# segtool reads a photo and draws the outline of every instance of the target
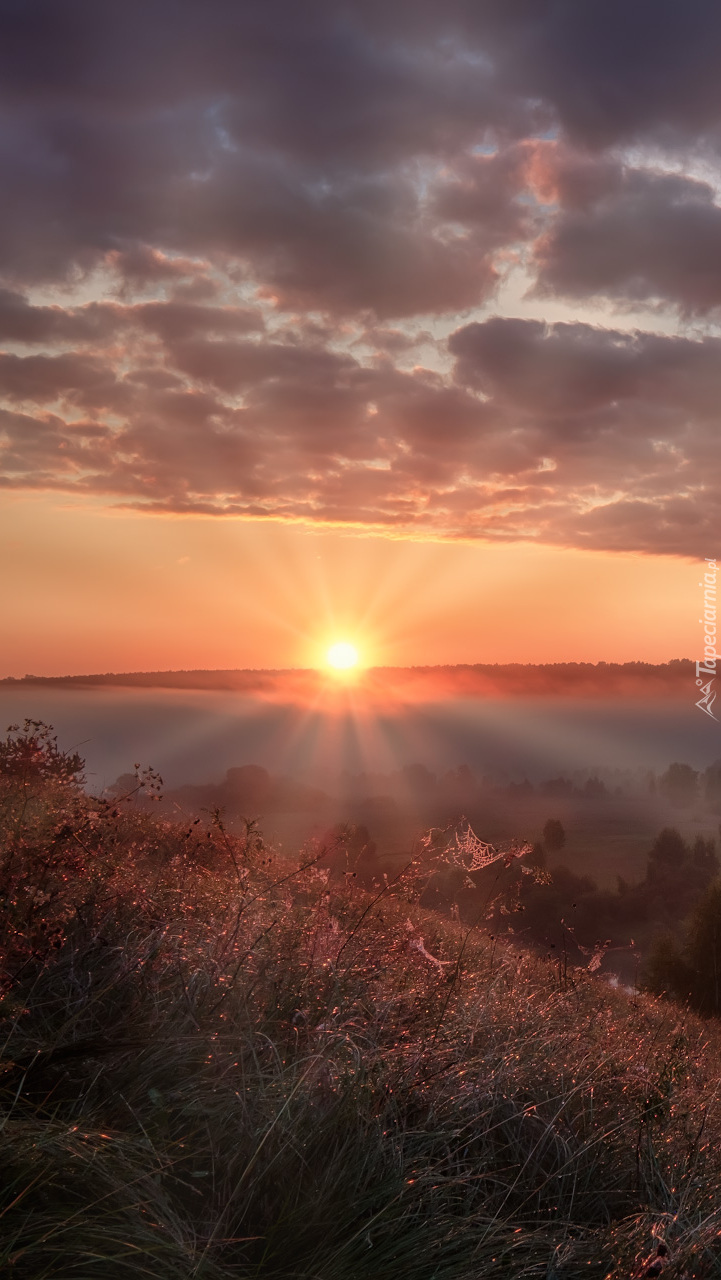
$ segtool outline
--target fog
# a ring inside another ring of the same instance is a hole
[[[264,695],[259,691],[138,688],[29,684],[0,687],[0,714],[8,725],[31,717],[54,725],[61,749],[78,750],[87,762],[87,787],[154,810],[158,817],[209,824],[217,814],[228,829],[242,835],[247,819],[257,820],[264,837],[278,851],[340,848],[333,874],[357,874],[372,887],[382,874],[395,874],[419,850],[419,837],[431,827],[449,833],[467,821],[480,838],[502,848],[505,841],[524,841],[548,858],[549,884],[503,883],[499,890],[521,915],[494,916],[488,927],[523,937],[531,944],[553,947],[560,924],[585,946],[602,936],[615,940],[604,965],[628,980],[656,929],[676,927],[718,865],[715,852],[721,812],[721,737],[718,723],[695,708],[693,695],[660,697],[482,696],[401,699],[376,693],[371,700],[348,686],[322,698],[288,698],[280,680]],[[478,887],[449,875],[428,888],[428,904],[472,922],[478,916]],[[656,870],[649,871],[658,839],[672,842],[674,882],[659,895]],[[132,771],[153,767],[165,780],[160,807],[138,790]],[[548,822],[563,830],[561,844],[547,843]]]
[[[687,704],[677,699],[453,698],[361,713],[349,707],[327,711],[224,692],[7,686],[0,690],[0,722],[3,726],[29,717],[53,724],[63,749],[79,749],[87,762],[88,786],[99,791],[137,763],[158,769],[168,786],[218,781],[229,767],[258,763],[276,775],[289,775],[331,790],[343,771],[385,773],[418,761],[437,773],[466,763],[475,773],[502,781],[527,777],[533,782],[561,772],[662,769],[677,759],[701,770],[721,755],[721,726],[695,708],[691,688]]]

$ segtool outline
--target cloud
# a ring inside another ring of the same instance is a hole
[[[13,290],[0,288],[0,341],[28,344],[63,342],[74,343],[92,341],[106,337],[114,326],[111,310],[95,307],[88,307],[73,312],[58,305],[48,306],[32,306],[22,294]]]
[[[721,474],[717,459],[717,406],[721,388],[721,339],[699,340],[608,330],[580,324],[558,324],[498,319],[458,329],[448,344],[457,358],[456,376],[461,385],[477,389],[498,412],[513,435],[518,451],[536,462],[541,493],[535,504],[530,493],[520,518],[536,528],[538,537],[573,545],[697,554],[712,541]],[[519,521],[511,517],[506,526],[510,531]]]
[[[533,4],[449,2],[336,5],[317,0],[299,9],[288,0],[273,0],[261,8],[210,0],[200,8],[186,0],[135,0],[98,6],[79,0],[58,7],[32,0],[0,16],[0,159],[5,197],[0,215],[0,268],[18,289],[29,282],[71,280],[105,262],[133,289],[192,280],[197,288],[211,288],[210,261],[257,285],[286,308],[397,317],[466,309],[491,299],[503,269],[498,254],[536,233],[531,201],[524,200],[523,141],[551,129],[591,148],[626,140],[717,136],[721,101],[713,56],[721,20],[711,0],[638,0],[631,10],[619,0],[540,0]],[[629,174],[617,209],[600,201],[586,213],[566,211],[543,243],[540,259],[543,287],[666,296],[668,289],[686,305],[702,253],[716,251],[718,213],[704,185]],[[637,229],[650,216],[655,241],[637,280],[630,271]],[[676,281],[664,281],[662,253],[680,255]]]
[[[121,358],[111,378],[104,362],[74,357],[2,357],[0,382],[24,407],[24,413],[6,413],[2,424],[5,483],[107,495],[149,510],[259,516],[367,526],[450,537],[529,538],[575,546],[697,554],[711,546],[719,496],[717,408],[721,394],[721,342],[615,331],[589,326],[496,318],[460,327],[448,340],[456,364],[453,381],[423,369],[400,371],[385,357],[369,365],[347,354],[265,338],[168,341],[164,369],[138,367],[130,377]]]
[[[230,306],[220,307],[173,300],[167,302],[148,303],[124,310],[120,315],[130,326],[134,323],[162,338],[165,342],[191,339],[197,335],[207,336],[243,334],[264,328],[263,318],[257,308]]]
[[[28,1],[0,13],[0,395],[2,399],[2,484],[106,495],[153,510],[261,515],[446,536],[539,539],[571,545],[707,554],[718,487],[716,451],[719,345],[712,326],[721,302],[721,209],[717,202],[721,99],[716,61],[721,15],[711,0],[587,0],[459,0],[269,1],[262,5],[190,0]],[[600,299],[603,324],[545,324],[498,315],[514,272],[524,274],[535,305]],[[625,310],[643,304],[696,318],[695,339],[616,330],[610,306]]]
[[[53,356],[38,355],[22,357],[0,352],[0,392],[11,401],[51,402],[60,397],[82,403],[90,399],[108,404],[106,393],[115,383],[114,376],[105,363],[91,357],[72,354]]]
[[[0,64],[0,154],[6,199],[0,221],[0,265],[10,281],[65,280],[106,260],[134,281],[162,280],[178,270],[174,257],[232,257],[243,272],[290,306],[372,310],[383,316],[467,306],[487,296],[497,280],[491,261],[472,243],[439,235],[438,216],[426,217],[424,166],[450,157],[490,126],[517,133],[530,117],[523,104],[496,90],[491,70],[437,44],[441,32],[431,30],[419,46],[381,37],[360,7],[343,15],[329,4],[272,3],[260,10],[211,0],[202,10],[188,3],[109,4],[102,13],[77,0],[59,11],[32,1],[26,10],[8,15]]]
[[[703,136],[717,137],[721,104],[716,52],[721,31],[721,13],[713,0],[636,0],[631,6],[623,0],[520,0],[519,4],[500,0],[479,7],[468,0],[462,7],[475,38],[489,49],[499,76],[510,91],[549,103],[562,129],[573,141],[597,148],[642,138],[669,139],[678,142]]]
[[[597,163],[571,154],[554,155],[557,149],[551,147],[539,181],[559,200],[560,210],[534,248],[538,269],[537,294],[585,297],[599,295],[627,302],[658,300],[675,304],[688,313],[705,313],[721,305],[721,208],[709,183],[674,174],[631,169],[604,159]]]

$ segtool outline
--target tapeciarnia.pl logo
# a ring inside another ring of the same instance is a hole
[[[716,601],[716,589],[717,567],[715,559],[705,558],[706,569],[703,580],[699,584],[703,589],[703,617],[698,620],[704,627],[704,660],[696,662],[696,684],[703,696],[694,704],[713,719],[718,720],[712,708],[716,698],[716,692],[713,688],[717,662],[716,639],[717,634],[716,623],[717,610]],[[703,676],[710,676],[705,682]]]

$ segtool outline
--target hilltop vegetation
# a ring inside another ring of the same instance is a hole
[[[453,1280],[651,1276],[700,1280],[721,1274],[721,1110],[717,1096],[721,1045],[716,1028],[674,1005],[613,990],[586,971],[503,944],[488,934],[489,893],[475,923],[464,927],[420,906],[434,867],[419,859],[370,890],[341,868],[352,830],[288,858],[269,848],[252,822],[240,836],[229,834],[218,814],[180,826],[135,805],[134,791],[158,794],[155,774],[136,774],[125,795],[104,800],[84,794],[80,759],[62,755],[46,727],[29,722],[0,748],[2,1041],[0,1265],[13,1279],[144,1276],[209,1280]]]
[[[353,678],[367,696],[384,698],[401,691],[407,696],[469,696],[518,695],[625,696],[656,697],[660,695],[686,697],[694,675],[694,662],[685,658],[659,664],[640,662],[613,663],[599,662],[476,664],[370,668],[359,671]],[[328,675],[324,670],[295,668],[285,670],[239,669],[106,673],[66,676],[37,676],[29,673],[20,680],[8,676],[0,683],[68,687],[117,687],[228,690],[292,699],[314,697],[328,686]]]

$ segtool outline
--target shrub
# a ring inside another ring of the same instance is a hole
[[[84,762],[78,753],[65,753],[60,751],[52,728],[41,721],[25,719],[22,730],[18,724],[9,726],[6,739],[0,743],[0,778],[5,783],[28,785],[39,780],[70,784],[80,784],[83,780]]]

